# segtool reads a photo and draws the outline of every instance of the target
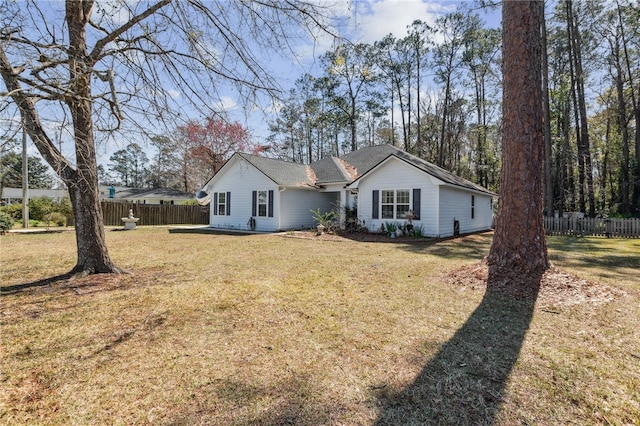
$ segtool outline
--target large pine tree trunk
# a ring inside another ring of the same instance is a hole
[[[542,17],[538,1],[520,1],[508,0],[503,2],[503,110],[502,167],[500,181],[500,198],[495,233],[488,258],[489,272],[488,291],[506,290],[520,294],[535,294],[539,285],[541,275],[549,268],[542,213],[542,196],[541,189],[544,139],[542,109],[541,48],[540,25]]]

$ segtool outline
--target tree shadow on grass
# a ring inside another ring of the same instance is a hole
[[[464,324],[451,339],[442,345],[437,354],[433,357],[414,381],[402,391],[395,393],[383,390],[377,396],[382,406],[376,425],[471,424],[478,425],[494,423],[501,404],[505,397],[505,389],[511,372],[517,360],[533,315],[537,289],[532,297],[519,301],[510,296],[490,292],[486,293],[481,303]],[[539,284],[540,279],[532,279]]]
[[[49,285],[60,283],[69,280],[73,275],[71,272],[31,282],[7,286],[0,287],[0,295],[4,296],[16,294],[24,292],[30,290],[45,287]]]

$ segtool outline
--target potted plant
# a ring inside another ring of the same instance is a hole
[[[392,238],[394,238],[396,237],[397,225],[394,223],[386,222],[385,225],[387,234]]]

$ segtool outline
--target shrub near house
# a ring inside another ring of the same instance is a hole
[[[13,219],[9,214],[4,212],[5,211],[0,211],[0,233],[3,234],[7,231],[12,228],[14,224],[14,220]]]
[[[67,197],[57,201],[49,197],[36,197],[29,200],[29,217],[31,226],[38,226],[42,224],[49,226],[67,226],[67,218],[71,215],[72,211],[70,200]],[[12,218],[14,222],[22,222],[22,218],[23,204],[12,204],[0,207],[0,211]]]

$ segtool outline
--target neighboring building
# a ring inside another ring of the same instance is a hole
[[[99,186],[101,198],[106,201],[129,202],[145,204],[173,204],[180,205],[184,204],[188,201],[195,199],[195,195],[190,193],[174,189],[163,188],[151,189],[134,188],[115,186],[106,186]]]
[[[147,189],[109,186],[99,186],[101,198],[106,201],[129,202],[145,204],[173,204],[180,205],[195,199],[194,194],[189,193],[178,190],[164,188],[152,189]],[[29,189],[29,199],[41,197],[48,197],[58,201],[65,197],[68,197],[68,191],[64,189],[53,190],[35,189]],[[2,204],[22,203],[22,188],[2,188],[2,196],[1,200]]]
[[[421,227],[425,236],[443,237],[490,229],[493,223],[492,200],[496,194],[484,188],[390,145],[382,145],[360,149],[340,157],[328,157],[309,165],[304,165],[242,153],[235,153],[203,188],[210,199],[210,227],[245,230],[254,224],[257,231],[271,231],[310,228],[316,226],[310,211],[318,209],[324,212],[334,209],[336,205],[356,207],[359,220],[371,231],[377,230],[387,222],[406,222],[412,214],[414,226]]]
[[[28,189],[28,198],[30,199],[43,197],[47,197],[59,202],[62,198],[68,197],[68,192],[64,189]],[[2,188],[2,193],[0,199],[0,204],[3,205],[22,203],[22,196],[23,198],[22,188]]]

